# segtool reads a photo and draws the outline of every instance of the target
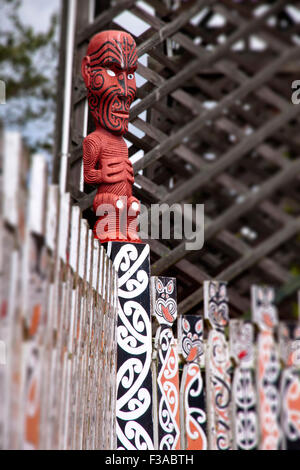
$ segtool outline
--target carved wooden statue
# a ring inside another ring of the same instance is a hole
[[[99,217],[94,228],[94,234],[101,241],[127,241],[140,242],[137,233],[137,219],[140,209],[140,202],[132,196],[132,186],[134,181],[133,168],[128,156],[128,150],[122,134],[128,131],[129,112],[130,106],[136,95],[135,71],[137,67],[137,53],[135,41],[130,34],[120,31],[104,31],[94,36],[89,43],[87,53],[82,62],[82,73],[88,92],[88,103],[97,129],[85,138],[83,144],[84,182],[99,186],[93,204],[94,210]]]

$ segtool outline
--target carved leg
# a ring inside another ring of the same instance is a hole
[[[93,204],[94,211],[99,218],[94,227],[94,236],[100,240],[100,242],[115,241],[125,241],[127,237],[125,232],[124,234],[120,225],[121,213],[127,209],[125,202],[120,196],[112,193],[102,193],[96,195]]]
[[[132,196],[128,198],[128,208],[127,229],[127,236],[128,240],[136,242],[141,242],[141,241],[137,233],[137,229],[138,223],[137,218],[140,213],[140,201],[134,197]]]

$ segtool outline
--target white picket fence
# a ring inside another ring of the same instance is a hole
[[[59,194],[58,187],[47,184],[46,162],[43,156],[37,155],[32,158],[29,189],[26,188],[25,155],[19,133],[9,132],[4,135],[2,153],[0,239],[0,262],[1,270],[0,293],[0,449],[107,449],[115,447],[115,399],[117,295],[117,278],[112,264],[82,218],[78,207],[71,207],[69,194]]]

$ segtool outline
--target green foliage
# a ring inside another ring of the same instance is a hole
[[[6,83],[6,96],[7,104],[2,107],[0,117],[10,126],[17,127],[23,130],[30,123],[34,122],[37,127],[37,138],[31,139],[27,135],[27,140],[33,151],[40,149],[51,149],[53,137],[53,126],[55,111],[56,87],[56,69],[58,50],[56,39],[58,23],[57,15],[52,16],[49,28],[45,33],[35,32],[32,27],[23,24],[20,12],[21,0],[2,0],[0,8],[0,16],[6,19],[0,33],[0,79]],[[39,120],[49,124],[50,133],[43,131]]]

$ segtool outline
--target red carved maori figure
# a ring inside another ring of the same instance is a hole
[[[114,241],[129,241],[140,242],[137,233],[137,219],[140,209],[140,203],[132,194],[132,186],[134,181],[133,168],[128,156],[128,150],[122,134],[128,131],[129,112],[130,106],[136,96],[136,83],[134,73],[137,67],[137,53],[135,41],[130,34],[120,31],[104,31],[94,36],[89,43],[87,53],[82,62],[82,73],[88,92],[88,103],[97,128],[83,140],[84,179],[86,183],[99,185],[93,204],[93,209],[99,217],[94,228],[94,234],[101,242]]]

